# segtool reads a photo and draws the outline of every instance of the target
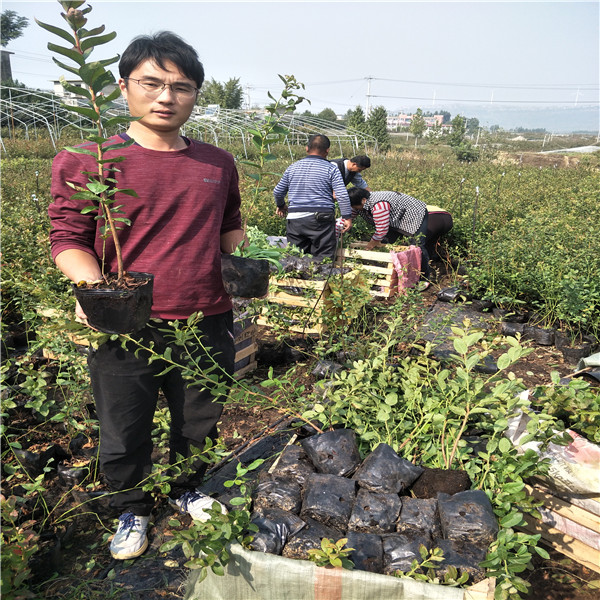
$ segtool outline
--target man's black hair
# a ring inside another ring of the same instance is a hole
[[[358,167],[365,169],[370,167],[371,165],[371,161],[369,157],[365,155],[359,155],[350,159],[350,163],[351,162],[355,163]]]
[[[323,153],[330,148],[330,141],[328,137],[322,134],[315,134],[308,137],[307,147],[309,152],[318,151],[319,153]]]
[[[348,194],[350,199],[351,206],[360,206],[362,203],[362,199],[368,199],[370,196],[370,192],[364,188],[353,187],[348,190]]]
[[[201,87],[204,80],[204,68],[198,57],[196,50],[177,35],[169,31],[163,31],[152,35],[144,35],[134,38],[124,52],[119,63],[119,71],[121,78],[127,78],[143,61],[150,60],[156,63],[161,69],[165,69],[165,61],[171,61],[189,79],[195,81],[197,88]]]

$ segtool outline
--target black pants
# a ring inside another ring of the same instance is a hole
[[[207,437],[216,438],[217,424],[222,412],[222,404],[214,398],[209,389],[188,386],[189,382],[183,379],[179,370],[175,369],[159,376],[167,365],[161,360],[148,364],[148,355],[143,351],[136,357],[134,353],[136,346],[132,345],[130,350],[123,350],[119,341],[108,341],[92,353],[88,360],[96,408],[100,423],[100,457],[101,467],[113,492],[111,504],[122,513],[130,511],[139,516],[149,515],[153,505],[151,494],[142,490],[139,484],[151,473],[153,444],[152,431],[159,390],[163,391],[170,413],[170,464],[176,463],[176,453],[189,457],[190,445],[203,449]],[[229,376],[233,374],[234,364],[233,317],[231,311],[223,314],[205,317],[197,324],[203,344],[211,349],[211,354]],[[147,326],[135,335],[147,345],[151,341],[158,352],[163,352],[170,343],[157,326]],[[201,483],[206,467],[205,463],[197,461],[193,475],[176,483],[184,488],[193,488]],[[213,364],[200,346],[193,351],[201,357],[204,365]],[[168,328],[167,322],[159,324],[160,329]]]
[[[430,258],[440,257],[437,246],[439,240],[441,236],[449,232],[453,226],[453,219],[450,213],[446,212],[430,212],[428,217],[427,236],[425,245],[429,253]]]
[[[323,258],[327,257],[335,260],[336,245],[335,220],[335,216],[332,211],[331,213],[316,213],[308,217],[287,220],[287,239],[289,243],[296,246],[305,252],[314,256]]]
[[[431,272],[430,263],[430,257],[428,249],[428,224],[429,216],[427,212],[420,226],[416,233],[408,238],[409,243],[416,245],[420,248],[422,253],[421,266],[421,279],[429,280]],[[390,228],[382,241],[383,243],[390,244],[396,242],[398,238],[403,236],[404,234],[396,230]]]

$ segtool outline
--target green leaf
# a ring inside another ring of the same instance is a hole
[[[110,188],[108,187],[110,186],[97,182],[90,182],[86,184],[86,186],[91,192],[97,195],[99,195],[103,192]]]
[[[390,406],[395,406],[398,402],[398,397],[397,393],[393,392],[386,394],[385,401],[385,403]]]
[[[101,45],[105,44],[113,40],[117,36],[116,32],[112,32],[102,36],[93,37],[89,37],[81,41],[81,47],[84,51],[95,47]]]
[[[498,358],[497,362],[497,366],[499,370],[503,370],[507,368],[510,364],[511,362],[510,358],[507,354],[503,354]]]
[[[90,91],[86,88],[79,86],[71,84],[65,81],[62,81],[62,85],[65,90],[74,94],[79,95],[91,100],[91,95]]]
[[[502,527],[507,528],[511,528],[524,522],[521,512],[512,512],[502,518],[499,522]]]
[[[72,112],[82,115],[95,122],[98,116],[96,112],[92,108],[82,107],[80,106],[62,105],[63,107]]]
[[[534,549],[537,554],[543,558],[547,560],[551,558],[548,552],[543,548],[538,546],[534,546]]]
[[[71,66],[68,65],[59,60],[54,57],[51,57],[55,64],[56,64],[63,69],[67,71],[72,73],[78,77],[79,77],[79,68]]]
[[[68,146],[64,148],[67,151],[78,154],[84,154],[92,156],[96,158],[97,157],[97,153],[91,150],[85,149],[87,148],[77,147]]]
[[[79,35],[80,39],[83,39],[91,36],[95,36],[99,35],[104,32],[105,28],[105,24],[90,30],[83,29],[83,28],[79,30]]]
[[[464,340],[464,339],[457,338],[453,340],[453,346],[457,353],[463,355],[467,353],[468,349],[467,345]]]
[[[47,44],[48,49],[55,53],[60,54],[72,60],[76,63],[81,66],[85,64],[85,59],[80,53],[73,49],[65,48],[51,43]]]
[[[46,30],[60,37],[75,47],[75,40],[73,36],[68,32],[55,26],[48,24],[42,22],[34,18],[35,22],[41,27]]]
[[[512,443],[511,442],[508,438],[504,437],[499,440],[498,447],[501,453],[508,453],[513,447]]]

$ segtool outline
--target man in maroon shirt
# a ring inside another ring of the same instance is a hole
[[[146,327],[135,335],[161,352],[168,348],[168,319],[185,319],[195,312],[203,312],[198,333],[224,371],[232,376],[234,364],[232,301],[224,290],[220,267],[221,252],[231,253],[244,237],[241,223],[238,175],[232,156],[219,148],[180,136],[179,129],[189,119],[205,74],[195,50],[174,34],[166,32],[134,39],[121,57],[119,84],[132,116],[141,118],[131,123],[126,135],[114,136],[114,144],[133,137],[135,144],[113,154],[127,158],[115,164],[119,188],[136,190],[138,198],[120,194],[116,201],[133,224],[119,232],[125,266],[129,270],[155,274],[152,317],[164,322]],[[173,465],[179,456],[190,457],[191,447],[203,448],[206,438],[215,438],[222,405],[209,389],[190,387],[177,368],[161,375],[166,365],[159,362],[149,364],[145,355],[122,349],[119,341],[108,341],[89,355],[91,381],[101,430],[100,453],[101,466],[113,492],[112,505],[121,512],[118,529],[111,543],[112,557],[123,560],[140,556],[148,546],[147,529],[154,500],[141,487],[152,471],[152,429],[159,389],[164,393],[171,415],[170,460]],[[54,160],[52,178],[53,202],[50,207],[52,256],[60,270],[74,282],[101,280],[100,260],[105,243],[100,234],[100,223],[80,213],[87,201],[70,200],[74,189],[67,184],[85,185],[87,178],[81,171],[93,171],[89,156],[63,151]],[[196,458],[193,474],[176,479],[172,503],[198,520],[209,519],[204,509],[213,507],[213,499],[197,491],[207,465]],[[117,270],[113,245],[106,244],[106,271]],[[210,365],[203,348],[196,348],[197,356]],[[87,318],[78,304],[75,312],[84,322]]]

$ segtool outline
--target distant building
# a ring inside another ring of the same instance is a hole
[[[413,115],[402,113],[390,113],[387,118],[387,130],[393,130],[402,127],[409,127],[412,121]],[[443,122],[444,116],[436,114],[432,116],[424,116],[425,123],[428,129],[437,125],[441,126]]]
[[[80,96],[69,91],[64,88],[61,80],[53,80],[53,89],[55,94],[64,99],[64,104],[71,105],[77,105]],[[104,87],[102,91],[104,95],[108,95],[114,91],[118,87],[118,83],[112,83]],[[85,87],[85,84],[80,80],[64,80],[69,84],[74,86]]]
[[[12,73],[10,55],[15,53],[2,49],[1,52],[0,73],[0,77],[1,81],[5,81],[12,80]]]

